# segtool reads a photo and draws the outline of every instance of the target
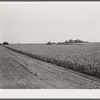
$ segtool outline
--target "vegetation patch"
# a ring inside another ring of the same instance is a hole
[[[93,62],[89,62],[90,58],[85,59],[87,58],[84,58],[84,60],[80,58],[78,60],[78,57],[76,61],[76,59],[71,60],[73,59],[66,59],[68,60],[60,59],[58,58],[60,57],[52,57],[39,54],[35,54],[22,50],[15,49],[7,46],[4,46],[7,48],[18,53],[29,56],[30,57],[43,61],[54,64],[58,66],[62,66],[62,67],[71,69],[79,72],[94,76],[98,78],[100,78],[100,70],[99,59],[98,62],[96,58],[94,59],[95,58],[91,58],[92,59],[95,61]],[[85,56],[87,57],[86,54]],[[81,59],[81,63],[80,61]]]

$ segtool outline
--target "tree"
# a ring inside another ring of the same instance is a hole
[[[68,43],[67,39],[64,43],[64,44]]]
[[[51,45],[51,44],[50,40],[47,44],[47,45]]]
[[[9,45],[9,43],[7,42],[3,42],[3,45]]]
[[[57,45],[62,45],[63,43],[62,42],[58,42]]]
[[[70,38],[69,43],[72,43],[74,41],[71,39]]]

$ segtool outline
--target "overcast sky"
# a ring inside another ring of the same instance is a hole
[[[9,41],[7,42],[14,43],[44,43],[49,41],[54,42],[63,41],[71,39],[79,39],[93,42],[96,41],[100,42],[100,2],[0,2],[0,42]]]

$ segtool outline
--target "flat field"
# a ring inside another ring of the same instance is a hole
[[[14,49],[23,51],[25,53],[30,56],[30,55],[35,58],[38,59],[51,63],[64,67],[78,71],[84,73],[95,76],[100,78],[100,43],[82,43],[84,44],[65,45],[45,45],[41,44],[43,45],[29,44],[13,44],[9,45],[9,47]]]

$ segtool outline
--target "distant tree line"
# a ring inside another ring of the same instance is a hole
[[[2,42],[4,43],[0,43],[0,45],[9,45],[9,43],[7,42]]]
[[[55,42],[49,42],[51,41],[47,42],[47,45],[56,44]]]
[[[70,40],[66,40],[65,42],[57,42],[59,43],[52,42],[48,41],[50,42],[47,42],[47,45],[55,44],[60,45],[66,44],[77,43],[87,43],[89,41],[83,41],[78,39],[76,40],[68,39]]]

